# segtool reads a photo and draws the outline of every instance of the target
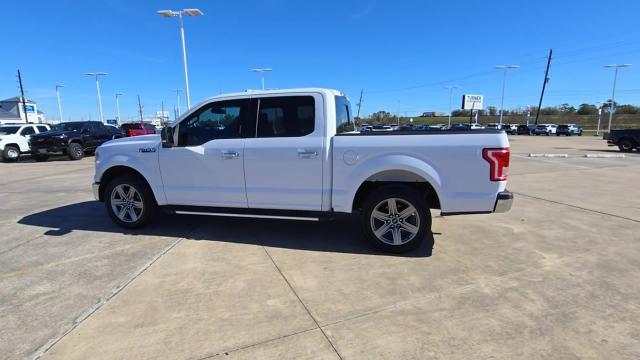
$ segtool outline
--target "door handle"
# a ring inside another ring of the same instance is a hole
[[[222,151],[222,155],[223,159],[234,159],[239,158],[240,154],[238,152],[234,151]]]
[[[301,158],[314,158],[318,156],[318,155],[317,151],[312,151],[301,149],[299,149],[298,152],[298,156]]]

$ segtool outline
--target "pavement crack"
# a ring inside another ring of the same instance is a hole
[[[592,209],[579,206],[566,203],[560,201],[552,200],[536,196],[526,194],[519,192],[514,192],[512,193],[522,196],[527,197],[533,199],[544,201],[556,204],[563,205],[577,209],[590,212],[599,214],[613,217],[638,223],[640,223],[640,220],[635,219],[614,214],[597,210]]]
[[[276,269],[287,285],[296,297],[307,313],[314,322],[316,326],[321,332],[325,338],[331,346],[339,359],[343,359],[341,355],[322,327],[320,325],[317,320],[312,314],[309,309],[306,305],[302,300],[289,281],[283,273],[269,252],[266,247],[262,246],[263,249],[269,258]]]
[[[77,318],[73,322],[71,326],[59,336],[50,340],[33,354],[32,359],[35,360],[39,359],[48,351],[65,337],[78,327],[82,323],[90,317],[124,289],[141,275],[162,257],[170,251],[179,243],[184,239],[188,238],[195,229],[193,227],[185,236],[178,238],[142,267],[127,280],[115,288],[106,296],[99,299],[99,301],[84,312]]]

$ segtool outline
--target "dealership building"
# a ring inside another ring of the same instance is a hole
[[[22,123],[26,122],[33,123],[41,123],[45,122],[44,113],[38,110],[36,102],[26,99],[26,117],[25,114],[25,107],[20,97],[12,97],[4,100],[0,100],[0,124],[5,123]]]

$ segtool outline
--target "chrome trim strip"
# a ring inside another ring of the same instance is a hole
[[[225,217],[233,217],[252,218],[275,219],[297,220],[308,221],[319,221],[319,218],[309,217],[282,216],[270,215],[263,215],[245,214],[223,213],[204,212],[186,211],[180,211],[178,210],[174,212],[177,214],[192,215],[222,216]]]

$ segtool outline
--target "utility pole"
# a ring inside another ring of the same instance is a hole
[[[121,119],[120,115],[119,98],[120,96],[124,94],[120,93],[116,93],[115,96],[116,100],[117,116],[117,123],[119,126]]]
[[[616,106],[615,101],[615,93],[617,80],[618,70],[620,68],[630,67],[633,65],[629,64],[614,64],[612,65],[606,65],[605,68],[614,68],[615,70],[614,75],[612,95],[611,101],[609,109],[609,117],[608,130],[610,134],[612,124],[613,114],[615,111]]]
[[[26,99],[24,94],[24,90],[21,75],[20,71],[18,68],[17,73],[20,89],[23,106],[23,110],[25,117],[25,122],[28,123],[29,123],[29,121],[27,111]]]
[[[141,104],[140,96],[138,94],[137,98],[138,100],[139,112],[141,124],[143,123],[143,108]]]
[[[181,113],[180,108],[180,94],[182,91],[182,89],[175,89],[177,98],[177,114],[179,115]]]
[[[451,85],[452,86],[446,86],[445,88],[449,90],[449,109],[448,124],[449,128],[451,127],[452,107],[452,94],[453,90],[455,90],[459,89],[459,87]]]
[[[363,89],[361,89],[359,100],[357,104],[358,109],[357,114],[357,118],[360,119],[360,113],[362,102],[363,93]]]
[[[536,114],[535,123],[537,126],[538,122],[538,121],[544,94],[545,92],[546,84],[548,83],[549,79],[548,75],[551,61],[552,57],[552,49],[550,49],[548,57],[548,60],[546,68],[545,75],[542,88],[538,106]]]

